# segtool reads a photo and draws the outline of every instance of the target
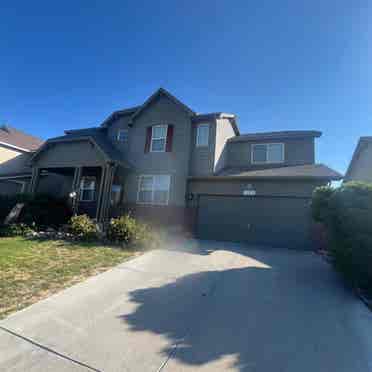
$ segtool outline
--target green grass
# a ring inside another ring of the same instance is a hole
[[[103,271],[124,261],[139,252],[131,250],[98,245],[90,243],[72,243],[61,241],[38,241],[17,237],[15,238],[0,238],[0,319],[15,311],[19,310],[73,284],[81,281],[88,277]]]

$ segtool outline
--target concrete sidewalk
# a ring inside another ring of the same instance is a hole
[[[237,244],[205,242],[190,242],[165,250],[153,251],[70,288],[15,314],[0,322],[0,371],[11,371],[275,371],[317,371],[358,372],[372,371],[372,314],[344,288],[329,266],[312,253],[248,248]]]

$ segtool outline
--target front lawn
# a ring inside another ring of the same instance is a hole
[[[83,280],[88,277],[103,271],[124,261],[139,252],[87,243],[72,243],[61,241],[37,241],[18,237],[16,238],[0,238],[0,319],[13,312],[21,309],[64,288]]]

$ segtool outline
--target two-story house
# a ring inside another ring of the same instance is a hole
[[[24,192],[31,177],[31,168],[29,162],[31,155],[40,147],[43,142],[41,139],[27,134],[8,125],[2,125],[0,128],[0,195],[10,195]]]
[[[322,134],[316,131],[294,131],[250,134],[240,135],[235,115],[220,112],[205,114],[196,113],[164,89],[159,89],[140,106],[114,112],[99,127],[65,131],[66,135],[48,140],[32,158],[33,175],[30,186],[31,192],[47,191],[47,177],[41,178],[43,172],[60,177],[57,188],[49,191],[56,195],[65,196],[70,195],[74,210],[78,213],[87,213],[101,221],[125,210],[130,210],[135,215],[167,225],[178,224],[192,226],[198,237],[210,239],[235,240],[274,245],[303,246],[307,244],[310,224],[309,203],[314,187],[341,178],[340,174],[321,164],[315,164],[314,139]]]

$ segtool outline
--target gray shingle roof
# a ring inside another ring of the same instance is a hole
[[[190,108],[179,100],[164,88],[160,88],[152,94],[144,103],[138,106],[128,108],[120,110],[114,112],[107,118],[101,123],[101,127],[105,127],[109,126],[112,121],[120,117],[120,116],[129,115],[131,116],[131,121],[137,116],[154,100],[160,95],[165,95],[175,103],[181,107],[187,112],[191,115],[195,115],[195,112]]]
[[[130,164],[124,159],[122,153],[115,148],[112,143],[108,140],[105,128],[86,128],[88,129],[70,130],[66,130],[66,135],[52,138],[48,140],[45,144],[57,142],[63,142],[85,140],[90,140],[94,142],[104,154],[107,159],[121,164],[126,167],[131,168]]]
[[[114,120],[120,117],[127,115],[132,115],[142,106],[135,106],[133,107],[132,107],[115,111],[101,123],[100,127],[106,127]]]
[[[322,133],[320,131],[308,130],[298,131],[284,131],[268,132],[256,133],[244,134],[229,139],[228,142],[241,142],[257,140],[272,140],[290,138],[318,137],[320,137]]]
[[[250,178],[255,179],[309,179],[338,180],[342,178],[341,174],[322,164],[309,164],[307,165],[291,166],[258,170],[250,170],[235,168],[229,168],[222,171],[217,175],[206,177],[191,177],[191,179],[206,178],[210,180],[227,179],[246,179]]]
[[[17,129],[7,125],[2,125],[4,126],[0,126],[0,142],[6,143],[6,144],[30,151],[34,151],[42,145],[44,141],[34,136],[25,133]]]

